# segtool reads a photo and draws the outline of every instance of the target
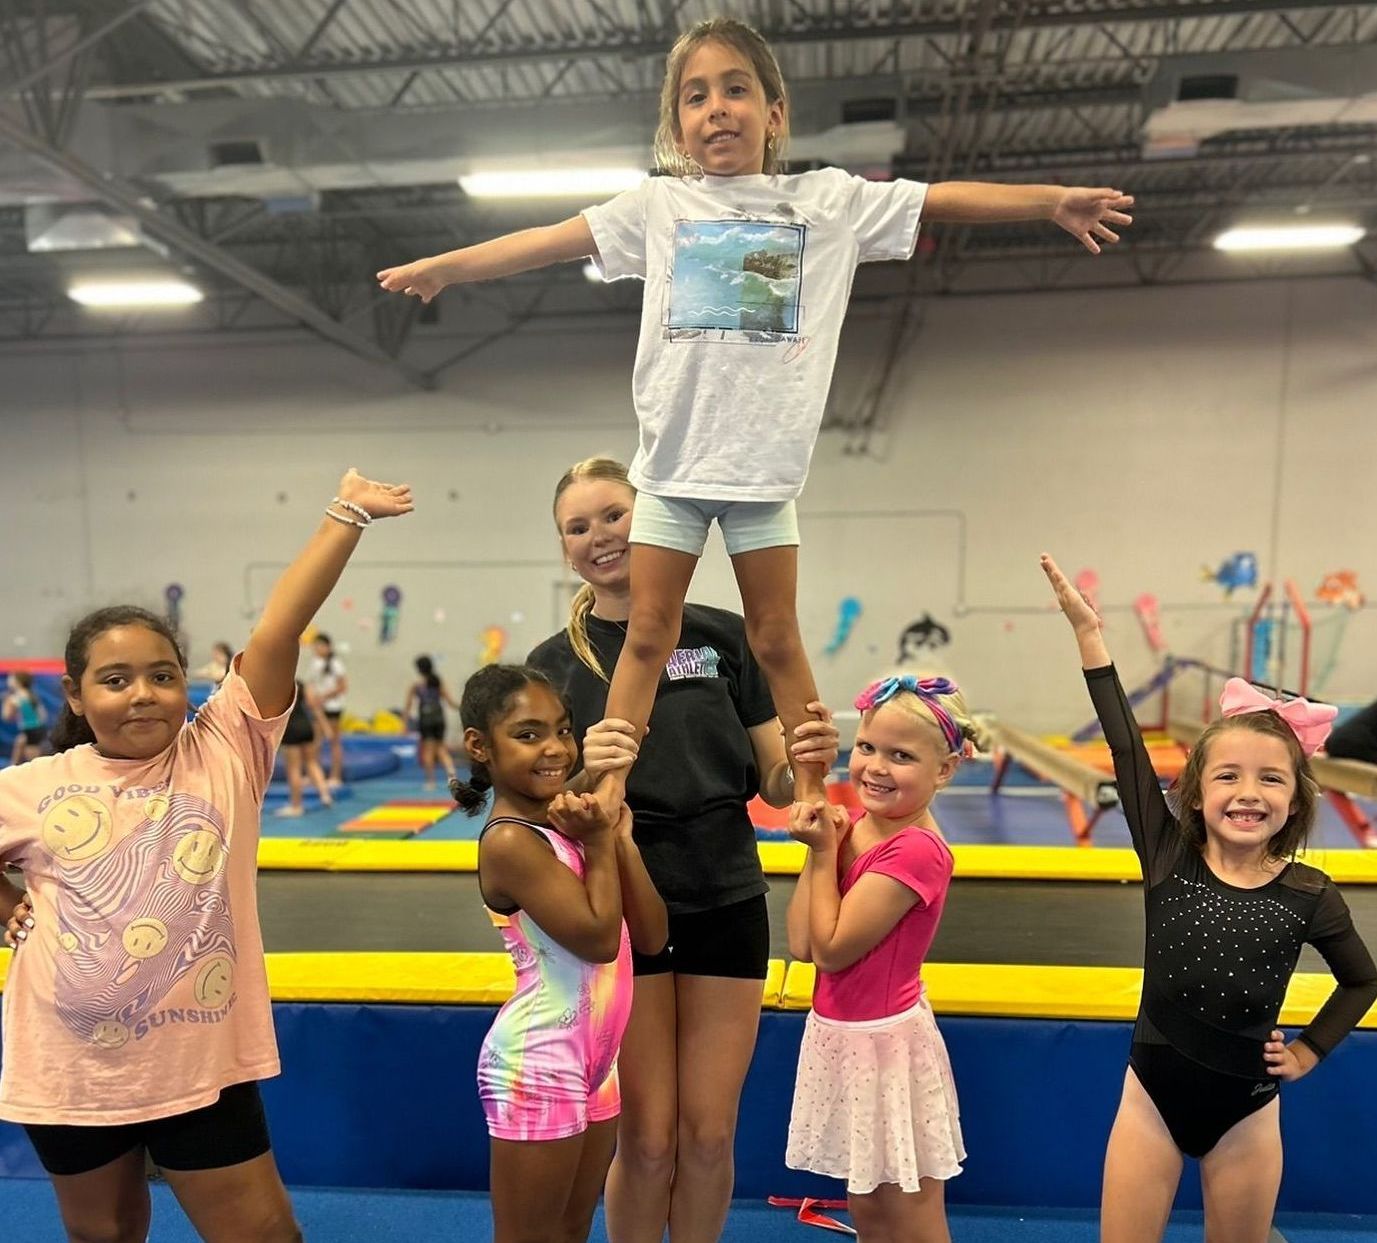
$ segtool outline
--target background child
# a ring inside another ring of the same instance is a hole
[[[824,802],[792,810],[790,832],[811,848],[788,910],[789,950],[796,959],[813,962],[819,971],[801,1048],[785,1163],[846,1180],[850,1212],[862,1242],[920,1239],[927,1243],[947,1240],[943,1182],[959,1173],[964,1156],[956,1095],[946,1050],[923,990],[920,969],[938,928],[952,872],[952,856],[931,814],[931,799],[954,775],[969,739],[981,735],[953,682],[904,676],[874,683],[855,702],[862,714],[850,762],[850,777],[863,809],[852,814]]]
[[[315,658],[312,663],[309,681],[325,719],[325,730],[317,739],[317,759],[322,762],[327,743],[329,751],[329,784],[337,789],[344,781],[343,754],[340,724],[345,709],[348,686],[347,672],[343,663],[335,653],[330,637],[324,633],[318,633],[313,640]]]
[[[17,733],[11,750],[10,763],[16,765],[38,756],[41,752],[48,735],[48,713],[32,688],[32,675],[24,670],[16,670],[9,675],[9,690],[0,709],[0,719],[15,723]]]
[[[402,717],[410,723],[414,704],[416,710],[415,719],[420,738],[418,759],[423,772],[425,789],[435,789],[435,769],[438,764],[443,766],[448,781],[455,777],[454,762],[445,743],[446,726],[445,705],[457,708],[442,680],[435,671],[433,662],[429,656],[423,655],[416,658],[415,667],[421,678],[408,689]]]
[[[196,678],[210,681],[218,686],[224,679],[227,674],[234,655],[234,649],[225,641],[217,641],[212,646],[211,655],[208,661],[194,672]]]
[[[1097,614],[1046,554],[1041,565],[1075,634],[1090,694],[1114,760],[1120,800],[1142,866],[1147,917],[1143,994],[1121,1101],[1105,1159],[1101,1237],[1104,1243],[1151,1243],[1164,1235],[1185,1156],[1199,1158],[1208,1238],[1260,1243],[1268,1239],[1282,1170],[1278,1084],[1303,1077],[1353,1028],[1377,997],[1377,967],[1356,932],[1341,893],[1322,871],[1294,860],[1313,826],[1318,791],[1307,761],[1328,734],[1334,708],[1269,699],[1238,678],[1228,681],[1222,703],[1224,715],[1199,737],[1172,792],[1175,815],[1164,796],[1105,645]],[[1304,943],[1315,945],[1339,983],[1311,1024],[1289,1045],[1275,1028],[1288,983]]]
[[[633,590],[628,632],[608,694],[607,715],[646,730],[659,676],[679,634],[686,592],[713,519],[719,521],[742,596],[748,636],[789,739],[808,717],[806,706],[818,697],[795,615],[798,531],[794,502],[802,488],[823,412],[854,269],[859,262],[908,258],[914,251],[920,219],[968,224],[1046,218],[1073,234],[1092,252],[1117,238],[1110,225],[1129,225],[1132,199],[1116,190],[961,183],[870,182],[833,168],[787,176],[780,170],[790,122],[787,95],[774,54],[756,31],[731,18],[699,23],[676,42],[667,59],[655,153],[663,175],[558,225],[533,229],[377,273],[383,288],[431,299],[448,284],[490,279],[590,255],[606,279],[634,276],[647,281],[632,391],[642,435],[630,476],[640,495],[631,536]],[[823,798],[823,774],[810,765],[794,765],[795,797],[808,802]],[[612,809],[625,794],[626,768],[606,772],[596,793]]]
[[[315,740],[326,736],[327,721],[314,692],[297,678],[295,682],[296,696],[283,736],[280,748],[288,787],[288,802],[274,813],[280,817],[301,817],[304,813],[303,799],[305,779],[309,777],[323,807],[331,807],[333,801],[326,778],[317,758]]]
[[[77,624],[66,644],[65,708],[53,732],[54,755],[0,773],[0,862],[24,873],[32,922],[10,967],[4,994],[0,1118],[23,1124],[53,1184],[66,1231],[71,1240],[143,1240],[149,1229],[148,1157],[159,1167],[201,1238],[218,1243],[294,1243],[301,1238],[271,1152],[257,1081],[279,1072],[256,906],[256,855],[262,800],[291,702],[299,639],[340,575],[368,521],[411,510],[409,489],[370,482],[350,470],[314,535],[275,585],[244,653],[190,724],[185,657],[165,620],[135,607],[102,608]]]
[[[515,962],[517,990],[499,1012],[479,1054],[478,1086],[491,1137],[491,1192],[495,1243],[573,1243],[586,1239],[612,1154],[620,1103],[615,1061],[632,1003],[631,945],[644,954],[659,952],[667,938],[667,917],[632,840],[629,810],[614,823],[592,796],[561,793],[578,756],[567,706],[543,674],[526,667],[493,664],[475,673],[464,686],[460,710],[472,773],[469,782],[451,781],[457,802],[472,814],[492,788],[494,806],[479,841],[479,881],[483,899]]]

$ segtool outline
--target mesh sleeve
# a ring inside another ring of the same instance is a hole
[[[1177,825],[1169,810],[1131,708],[1113,665],[1086,670],[1084,674],[1094,707],[1112,755],[1119,797],[1143,871],[1145,883],[1150,887],[1169,874],[1180,848],[1181,841]]]

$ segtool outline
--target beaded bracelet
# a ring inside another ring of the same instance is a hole
[[[339,514],[327,506],[324,511],[325,515],[330,518],[341,524],[351,526],[361,530],[365,528],[367,524],[363,522],[358,521],[353,518]]]
[[[365,508],[336,496],[332,499],[331,504],[337,505],[356,516],[360,520],[357,525],[366,526],[372,522],[373,517]]]

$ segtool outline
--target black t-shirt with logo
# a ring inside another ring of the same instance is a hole
[[[634,815],[634,836],[649,873],[671,913],[711,910],[767,892],[746,804],[758,793],[760,777],[747,729],[772,720],[776,714],[765,679],[749,650],[742,617],[722,609],[686,604],[679,642],[660,678],[649,730],[628,781],[628,803]],[[540,643],[527,662],[544,672],[567,694],[579,743],[588,727],[605,717],[608,685],[575,656],[566,632]],[[610,677],[625,639],[625,626],[589,615],[588,637]]]

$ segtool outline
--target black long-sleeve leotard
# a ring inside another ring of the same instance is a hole
[[[1182,833],[1167,804],[1113,665],[1084,671],[1088,688],[1113,758],[1120,800],[1144,874],[1146,925],[1143,992],[1134,1038],[1138,1042],[1169,1044],[1194,1061],[1221,1072],[1252,1077],[1265,1074],[1263,1045],[1276,1025],[1288,983],[1305,942],[1317,948],[1337,981],[1336,989],[1299,1037],[1322,1058],[1360,1021],[1377,996],[1377,967],[1357,932],[1339,890],[1322,870],[1290,861],[1272,881],[1258,888],[1239,888],[1217,878]]]

